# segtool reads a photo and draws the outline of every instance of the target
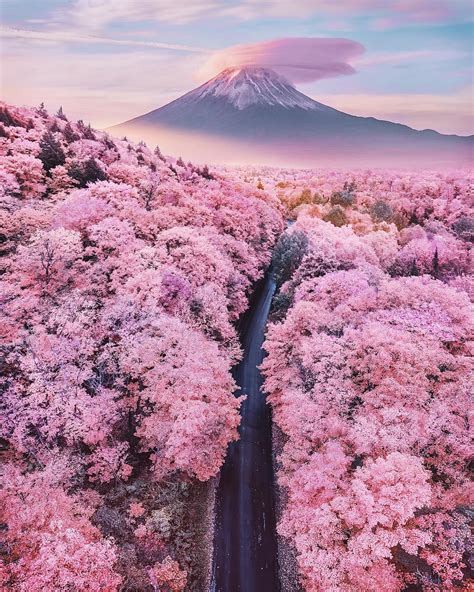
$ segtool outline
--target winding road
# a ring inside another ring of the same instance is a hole
[[[270,409],[266,404],[264,395],[261,390],[262,378],[258,368],[264,357],[262,347],[267,319],[275,286],[273,277],[269,274],[256,292],[251,308],[243,323],[242,334],[243,358],[235,370],[235,378],[239,388],[237,393],[248,396],[241,408],[240,440],[230,444],[217,488],[213,567],[210,592],[278,592],[280,588],[278,576],[276,531]]]

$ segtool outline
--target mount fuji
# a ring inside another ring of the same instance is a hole
[[[299,91],[284,78],[269,68],[248,66],[239,68],[228,68],[206,83],[164,106],[114,127],[109,131],[147,139],[156,131],[156,141],[174,132],[179,139],[172,148],[187,157],[196,158],[196,154],[205,154],[207,159],[214,162],[221,162],[230,158],[222,152],[227,142],[238,142],[232,150],[234,162],[241,160],[235,156],[243,148],[252,153],[251,161],[260,164],[314,165],[325,160],[337,158],[366,165],[384,160],[391,164],[407,163],[413,165],[413,161],[424,166],[437,163],[462,165],[468,163],[472,152],[474,136],[443,135],[433,130],[418,131],[404,125],[368,117],[358,117],[337,110],[314,100]]]

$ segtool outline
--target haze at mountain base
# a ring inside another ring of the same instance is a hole
[[[158,144],[164,152],[177,153],[194,161],[229,164],[263,164],[283,166],[316,166],[320,165],[355,166],[410,166],[427,167],[466,166],[472,159],[473,137],[446,136],[431,130],[418,131],[403,125],[371,118],[353,116],[318,102],[300,92],[280,75],[266,67],[227,68],[207,83],[162,107],[112,128],[111,132]]]

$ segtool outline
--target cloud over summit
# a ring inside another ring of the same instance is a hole
[[[322,79],[351,74],[355,72],[354,68],[349,62],[363,54],[365,50],[361,44],[353,40],[341,38],[283,38],[254,44],[233,46],[216,53],[209,59],[203,70],[203,75],[210,76],[216,75],[225,68],[254,65],[272,68],[293,83],[310,82]]]

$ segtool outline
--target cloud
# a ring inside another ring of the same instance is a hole
[[[58,11],[58,15],[62,15],[79,27],[95,30],[99,30],[112,22],[129,22],[148,21],[184,24],[203,18],[211,17],[218,14],[226,2],[222,0],[129,0],[75,0],[70,7]]]
[[[204,66],[202,74],[209,77],[217,74],[225,68],[249,65],[257,65],[274,69],[293,83],[309,82],[344,75],[352,74],[356,71],[348,62],[364,53],[364,48],[360,43],[348,39],[336,38],[286,38],[248,45],[237,45],[215,53]]]
[[[402,24],[444,22],[459,19],[472,19],[472,9],[471,0],[239,0],[228,7],[227,12],[235,17],[246,20],[269,17],[278,18],[307,18],[313,16],[340,16],[344,17],[348,15],[366,17],[372,20],[374,26],[380,28],[388,28]]]
[[[369,19],[373,27],[381,29],[393,27],[403,24],[449,22],[456,20],[472,19],[471,0],[180,0],[143,0],[139,1],[127,0],[75,0],[70,4],[56,12],[56,17],[84,30],[98,31],[115,22],[136,22],[145,21],[171,23],[182,25],[192,22],[223,18],[243,21],[263,18],[294,19],[316,17],[365,17]]]
[[[59,43],[103,44],[108,45],[130,46],[144,48],[160,49],[189,52],[194,53],[209,53],[209,50],[203,48],[184,45],[145,41],[129,40],[125,38],[121,39],[117,39],[106,37],[75,34],[70,32],[50,31],[45,32],[11,28],[7,27],[0,27],[0,37],[36,41]]]

